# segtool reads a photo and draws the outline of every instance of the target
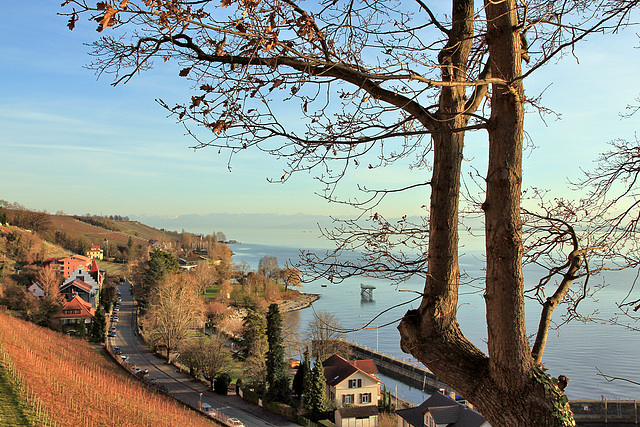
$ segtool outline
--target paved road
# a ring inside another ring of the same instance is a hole
[[[209,391],[205,385],[199,382],[192,380],[190,376],[181,372],[173,365],[166,364],[164,359],[157,356],[148,349],[143,341],[136,333],[136,308],[131,293],[131,287],[127,282],[117,288],[121,293],[122,300],[120,304],[119,321],[110,325],[117,328],[116,337],[107,338],[110,346],[118,346],[131,363],[142,369],[148,369],[150,377],[156,377],[158,385],[163,385],[168,389],[168,393],[193,407],[198,408],[200,402],[207,403],[227,416],[240,419],[248,427],[264,427],[268,426],[291,427],[298,425],[246,402],[236,395],[222,396]]]

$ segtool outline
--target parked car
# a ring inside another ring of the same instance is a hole
[[[203,402],[202,405],[202,409],[204,413],[211,417],[215,417],[216,416],[216,412],[214,408],[206,402]]]
[[[114,329],[114,331],[110,331],[109,330],[108,337],[116,337],[116,332]]]
[[[115,349],[114,347],[114,354],[117,355],[121,355],[122,353],[121,349],[116,347]]]
[[[231,418],[227,420],[227,425],[231,426],[232,427],[245,427],[244,425],[239,419],[235,418]]]

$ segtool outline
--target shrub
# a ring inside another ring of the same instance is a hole
[[[231,376],[227,373],[223,373],[218,375],[215,379],[214,384],[214,391],[219,394],[226,395],[228,390],[228,387],[231,382]]]

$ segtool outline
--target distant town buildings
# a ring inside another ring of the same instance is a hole
[[[59,288],[60,293],[65,297],[66,301],[63,305],[61,314],[57,316],[61,321],[63,325],[78,323],[91,323],[99,303],[100,294],[106,272],[98,267],[96,259],[102,259],[102,251],[99,246],[92,246],[91,257],[75,254],[68,257],[47,259],[43,264],[53,269],[62,279],[62,283]],[[38,283],[33,283],[29,289],[37,298],[45,295]]]

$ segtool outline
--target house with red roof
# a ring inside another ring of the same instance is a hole
[[[77,293],[71,300],[63,304],[62,313],[57,316],[63,325],[81,323],[90,324],[95,315],[95,310],[91,305],[91,304],[83,300]]]
[[[380,398],[380,390],[381,382],[375,375],[378,371],[371,359],[349,361],[335,354],[328,358],[322,363],[327,385],[326,393],[328,399],[335,401],[338,407],[335,414],[335,423],[339,426],[377,427],[378,413],[377,405]]]
[[[90,304],[94,308],[98,306],[99,300],[100,284],[86,268],[82,266],[78,266],[68,278],[63,283],[60,287],[60,293],[64,295],[68,302],[77,295],[86,302]]]
[[[106,272],[106,270],[102,269],[99,268],[95,259],[94,258],[91,262],[90,266],[88,268],[88,272],[91,277],[97,282],[99,287],[101,287],[104,281],[104,277]]]
[[[445,395],[439,393],[435,393],[417,407],[396,410],[398,427],[491,427],[490,425],[482,415],[470,407],[463,404]]]
[[[86,256],[94,260],[97,259],[102,260],[103,258],[103,251],[100,246],[94,245],[93,244],[89,250],[88,250]]]

